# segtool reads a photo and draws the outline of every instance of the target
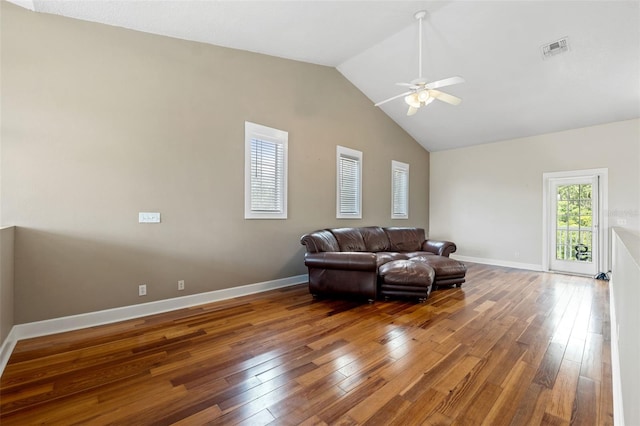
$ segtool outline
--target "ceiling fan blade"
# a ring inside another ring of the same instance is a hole
[[[404,82],[400,83],[395,83],[395,85],[405,87],[409,87],[413,89],[418,87],[418,86],[412,83],[407,83]]]
[[[402,97],[406,96],[414,92],[411,91],[409,91],[392,97],[374,104],[376,107],[388,102],[396,99]]]
[[[463,100],[459,98],[449,94],[436,90],[429,90],[429,94],[434,98],[449,104],[454,105],[459,105],[462,101]]]
[[[425,85],[425,88],[430,89],[435,89],[465,82],[464,78],[457,76],[456,76],[448,78],[429,83]]]
[[[418,108],[411,106],[410,105],[407,112],[407,116],[411,116],[415,114],[418,110]]]

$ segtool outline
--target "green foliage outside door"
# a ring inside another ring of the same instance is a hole
[[[591,262],[593,253],[593,199],[592,195],[593,189],[591,184],[570,184],[568,185],[558,185],[556,192],[557,199],[556,210],[556,260]]]

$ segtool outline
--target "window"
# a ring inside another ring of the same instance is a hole
[[[409,168],[409,164],[396,161],[392,161],[392,210],[391,219],[408,219],[408,204]]]
[[[339,146],[337,146],[337,217],[338,219],[345,218],[351,218],[360,219],[362,216],[361,212],[362,164],[362,152]]]
[[[287,166],[288,132],[283,131],[245,121],[245,219],[287,219]]]

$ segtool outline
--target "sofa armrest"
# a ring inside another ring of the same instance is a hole
[[[449,257],[449,255],[457,250],[455,243],[448,241],[426,240],[422,246],[422,250],[438,255],[446,257]]]
[[[305,265],[310,268],[335,269],[343,270],[366,271],[377,271],[377,264],[376,257],[373,253],[367,252],[320,252],[316,253],[305,253]]]

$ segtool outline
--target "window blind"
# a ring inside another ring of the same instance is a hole
[[[362,219],[362,152],[352,149],[337,145],[336,148],[336,218],[341,219]]]
[[[283,203],[282,184],[284,177],[284,150],[281,144],[271,142],[253,138],[251,142],[251,211],[258,212],[281,212],[283,209]]]
[[[397,219],[404,219],[408,218],[408,202],[409,168],[409,164],[403,163],[396,161],[392,161],[392,213],[391,217]]]
[[[359,181],[360,173],[360,160],[344,156],[340,156],[339,163],[339,206],[340,214],[354,215],[359,213],[359,208],[360,204],[359,199],[360,185]]]
[[[395,169],[393,172],[394,192],[393,195],[393,215],[407,215],[407,171],[399,169]]]

